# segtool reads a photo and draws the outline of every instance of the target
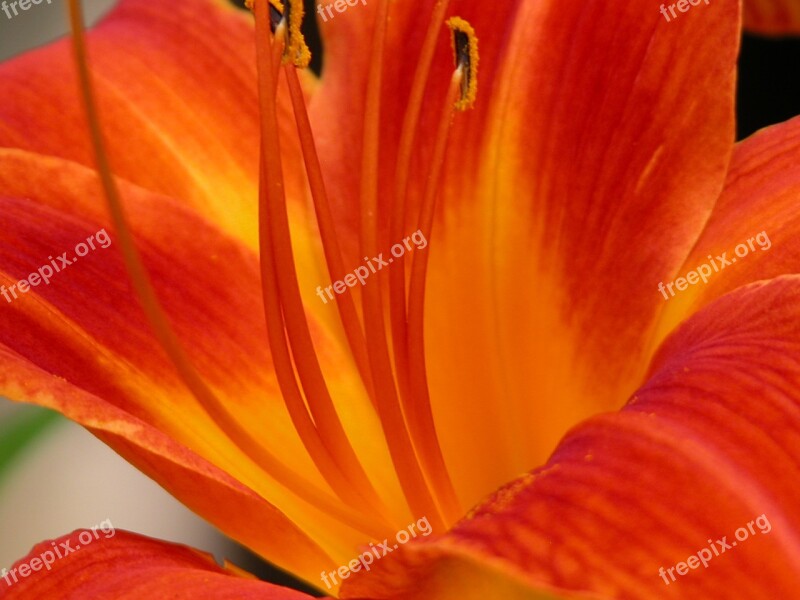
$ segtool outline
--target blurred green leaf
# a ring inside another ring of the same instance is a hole
[[[43,433],[51,426],[59,421],[60,415],[53,411],[37,407],[25,407],[17,413],[0,420],[0,480],[3,479],[9,467],[19,455],[23,452],[30,442]]]

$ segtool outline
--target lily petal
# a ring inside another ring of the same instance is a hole
[[[640,382],[649,358],[646,349],[662,305],[648,274],[677,269],[701,231],[722,188],[734,141],[734,75],[739,32],[739,8],[736,0],[721,0],[683,16],[680,25],[666,23],[652,3],[642,0],[621,3],[475,2],[453,1],[451,11],[473,23],[480,41],[479,93],[475,110],[455,118],[432,240],[426,304],[426,351],[433,407],[446,459],[466,504],[473,504],[495,487],[542,462],[569,426],[598,411],[615,408]],[[351,166],[360,164],[365,60],[375,11],[358,5],[359,13],[322,25],[327,54],[319,91],[314,98],[314,123],[331,186],[343,191],[339,215],[342,231],[355,231],[358,175]],[[381,199],[391,202],[397,141],[431,2],[394,2],[383,92]],[[410,188],[413,197],[422,193],[430,159],[430,140],[453,66],[448,32],[443,27],[428,86]],[[482,442],[463,447],[464,437]],[[353,265],[361,259],[351,247]]]
[[[28,598],[60,598],[66,600],[91,598],[99,600],[138,600],[145,598],[195,599],[202,597],[220,599],[299,600],[311,596],[260,581],[232,565],[218,566],[212,556],[189,547],[173,544],[118,530],[108,536],[104,531],[79,530],[55,540],[42,542],[33,548],[29,555],[17,562],[4,580],[0,580],[0,597],[9,600]]]
[[[106,402],[36,368],[27,361],[4,346],[0,346],[0,388],[8,397],[19,398],[60,411],[67,417],[81,424],[143,472],[155,480],[192,510],[220,528],[233,538],[285,568],[311,581],[317,576],[319,565],[333,562],[308,535],[260,496],[208,461],[155,428]],[[264,536],[263,531],[270,531],[272,535]]]
[[[121,259],[114,244],[96,250],[12,302],[0,300],[0,342],[6,350],[0,394],[54,408],[91,429],[186,503],[225,531],[245,542],[270,560],[313,580],[322,566],[340,564],[327,556],[349,557],[366,536],[335,517],[309,505],[274,480],[274,475],[248,459],[189,395],[155,341],[130,288]],[[120,181],[135,235],[166,311],[203,377],[223,400],[234,417],[280,461],[324,493],[332,494],[306,453],[283,406],[267,352],[256,259],[246,246],[229,238],[170,199]],[[74,245],[108,224],[95,173],[77,164],[20,151],[0,150],[0,201],[4,223],[0,237],[0,282],[9,288],[63,250],[72,258]],[[387,496],[395,490],[390,460],[369,402],[345,391],[352,387],[350,359],[311,322],[325,364],[334,367],[330,385],[346,405],[341,414],[355,444]],[[248,531],[241,519],[253,509],[272,526]],[[290,552],[281,537],[262,534],[267,530],[285,530],[300,541]],[[249,511],[228,511],[231,495],[250,505]],[[302,523],[303,532],[295,531],[295,523]]]
[[[416,589],[449,563],[483,561],[514,572],[533,589],[543,584],[576,592],[592,593],[609,598],[678,598],[685,600],[716,598],[724,588],[726,597],[738,600],[768,600],[795,596],[800,562],[800,437],[800,276],[784,276],[771,281],[753,284],[724,296],[693,317],[665,342],[654,361],[651,377],[620,412],[595,417],[571,430],[545,466],[503,488],[446,536],[408,546],[402,560],[383,560],[371,573],[351,581],[342,593],[382,598],[404,597],[404,590]],[[701,549],[706,560],[706,568],[698,557]]]
[[[111,163],[116,174],[144,188],[179,199],[216,223],[227,233],[241,238],[252,248],[257,248],[257,185],[259,137],[253,21],[251,15],[221,0],[198,0],[176,3],[165,0],[124,0],[89,33],[89,51]],[[0,83],[5,93],[0,112],[0,147],[13,147],[64,158],[95,168],[68,38],[0,65]],[[303,201],[305,185],[288,94],[278,95],[283,150],[286,154],[287,184],[290,201]]]
[[[702,235],[681,268],[675,272],[662,272],[664,281],[680,276],[685,278],[690,271],[710,271],[705,284],[702,279],[682,290],[662,301],[666,305],[654,343],[659,343],[681,320],[729,291],[747,283],[780,275],[800,272],[800,215],[796,212],[800,193],[800,141],[800,117],[762,130],[737,145],[724,190]]]

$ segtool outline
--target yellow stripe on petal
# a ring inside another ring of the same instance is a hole
[[[252,17],[227,3],[216,0],[177,2],[165,0],[123,0],[88,35],[92,69],[95,77],[104,129],[115,174],[144,188],[179,199],[198,214],[218,224],[223,231],[257,249],[257,190],[259,141]],[[74,64],[68,39],[0,64],[0,85],[5,93],[0,112],[0,147],[14,147],[72,160],[94,169],[95,165],[86,131],[86,122],[75,86]],[[286,157],[287,189],[290,203],[304,204],[306,184],[288,95],[283,89],[278,96],[283,151]]]

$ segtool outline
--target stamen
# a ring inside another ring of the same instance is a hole
[[[303,443],[319,472],[341,499],[351,507],[361,507],[365,504],[374,508],[377,515],[385,520],[384,527],[391,522],[382,505],[375,494],[365,496],[346,478],[325,446],[317,428],[310,417],[303,397],[298,387],[285,335],[285,326],[281,309],[273,255],[270,247],[271,239],[269,228],[267,228],[262,251],[262,260],[266,266],[263,279],[266,320],[272,359],[282,396],[294,426]],[[262,166],[261,173],[262,183],[259,189],[264,189],[264,174]]]
[[[272,32],[276,31],[279,21],[285,21],[287,28],[287,41],[283,56],[283,63],[290,62],[300,68],[305,68],[310,64],[311,54],[301,30],[304,14],[303,0],[269,0],[270,19]],[[254,7],[257,0],[245,0],[245,7],[254,12]]]
[[[314,138],[301,86],[295,68],[287,64],[284,69],[287,80],[308,177],[327,266],[332,280],[343,280],[345,272],[340,243],[336,231]],[[337,296],[337,306],[349,345],[361,377],[370,396],[374,400],[374,391],[364,335],[353,298],[350,294]]]
[[[419,396],[414,390],[409,362],[409,356],[405,285],[405,262],[402,257],[396,259],[390,274],[390,308],[395,365],[404,409],[415,449],[421,460],[425,474],[447,519],[452,522],[462,515],[455,491],[445,466],[443,456],[438,441],[428,398]],[[439,0],[434,7],[426,37],[419,57],[401,133],[395,182],[395,191],[390,230],[392,239],[400,239],[404,232],[407,210],[411,208],[407,204],[408,184],[415,139],[437,41],[450,0]],[[417,384],[427,391],[427,381]]]
[[[299,390],[285,335],[285,325],[281,309],[273,255],[270,227],[264,229],[263,244],[260,249],[263,268],[262,282],[265,314],[272,359],[281,393],[293,424],[312,460],[320,473],[342,500],[352,506],[366,502],[347,481],[325,446],[315,425],[309,415],[304,398]],[[272,46],[272,65],[276,83],[283,48],[285,29],[285,22],[280,20],[275,30]],[[260,174],[259,195],[266,193],[264,166],[262,156]],[[278,11],[270,4],[271,17]],[[264,205],[267,199],[262,198],[259,204]],[[273,91],[277,94],[277,84]]]
[[[175,367],[181,379],[209,417],[231,441],[239,449],[278,483],[309,504],[360,531],[373,535],[380,533],[371,521],[344,507],[340,502],[287,467],[248,433],[227,410],[224,405],[199,374],[176,335],[156,294],[135,244],[122,204],[105,147],[95,95],[89,68],[83,24],[83,13],[80,0],[69,0],[69,12],[74,52],[83,104],[89,126],[89,131],[98,172],[118,238],[124,262],[138,299],[159,343]]]
[[[450,524],[461,516],[463,512],[445,464],[438,438],[431,407],[425,356],[424,331],[424,311],[425,289],[429,253],[414,253],[410,280],[408,318],[408,351],[412,391],[411,400],[407,405],[406,414],[416,447],[422,458],[428,475],[437,493],[437,498]],[[463,60],[468,55],[472,65],[477,65],[477,48],[474,32],[469,24],[455,17],[447,23],[458,22],[461,29],[454,34],[460,38],[464,29],[471,31],[471,37],[466,38],[475,52],[474,56],[462,52],[464,46],[459,43],[456,47],[456,67],[441,112],[439,127],[435,138],[433,159],[424,194],[417,225],[430,243],[437,195],[446,153],[454,110],[459,110],[465,100],[464,83],[467,72]],[[474,79],[472,83],[474,92],[478,81]]]
[[[365,499],[378,499],[348,439],[334,406],[321,370],[309,329],[299,289],[291,242],[282,171],[272,58],[265,41],[269,39],[269,23],[265,0],[255,0],[259,95],[261,106],[262,159],[264,176],[260,202],[259,219],[262,277],[266,305],[270,301],[268,284],[271,277],[275,277],[292,354],[312,417],[325,445],[346,477]],[[274,272],[270,270],[269,256],[274,264]]]
[[[273,28],[274,20],[271,20],[271,27],[273,32],[272,49],[272,70],[274,87],[273,94],[277,96],[278,86],[278,79],[282,55],[285,49],[286,35],[286,26],[285,21],[281,18]],[[271,18],[274,8],[270,3],[270,10]]]
[[[450,0],[438,0],[434,8],[417,64],[408,103],[404,117],[399,146],[395,179],[394,199],[390,224],[390,240],[399,240],[405,234],[406,214],[406,202],[415,138],[432,63],[435,52],[437,40]],[[395,258],[395,262],[389,274],[390,316],[395,365],[401,397],[405,406],[409,401],[410,391],[407,338],[407,324],[405,280],[406,274],[405,255]]]
[[[284,62],[291,62],[299,68],[307,68],[311,59],[311,53],[301,32],[301,28],[304,15],[304,4],[303,0],[288,0],[285,5],[286,9],[285,17],[288,23],[288,42],[286,51],[284,55]]]
[[[378,413],[396,472],[412,513],[419,515],[427,515],[436,522],[432,526],[440,530],[444,523],[423,474],[406,426],[393,376],[385,328],[380,285],[369,285],[364,288],[362,298],[366,338],[376,395]],[[380,138],[380,112],[384,49],[389,11],[389,0],[380,0],[378,7],[368,82],[365,112],[363,153],[362,160],[360,245],[364,256],[375,256],[378,252],[378,181]]]
[[[477,96],[477,87],[478,83],[477,72],[479,60],[478,47],[478,39],[472,26],[466,21],[459,17],[453,17],[446,22],[453,32],[453,45],[456,66],[464,69],[464,78],[462,79],[460,100],[456,104],[457,110],[463,111],[473,107]]]

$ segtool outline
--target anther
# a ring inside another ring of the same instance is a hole
[[[478,50],[478,39],[472,26],[466,21],[459,17],[454,17],[446,21],[453,33],[453,46],[455,63],[457,68],[462,70],[463,74],[460,98],[456,103],[456,109],[463,111],[473,107],[477,96],[477,72],[479,59]]]
[[[270,14],[270,28],[274,34],[282,21],[286,23],[286,42],[282,63],[291,63],[300,68],[306,68],[309,64],[312,56],[301,31],[302,22],[304,17],[304,8],[302,0],[269,0]],[[249,10],[254,11],[255,0],[246,0],[245,5]]]

